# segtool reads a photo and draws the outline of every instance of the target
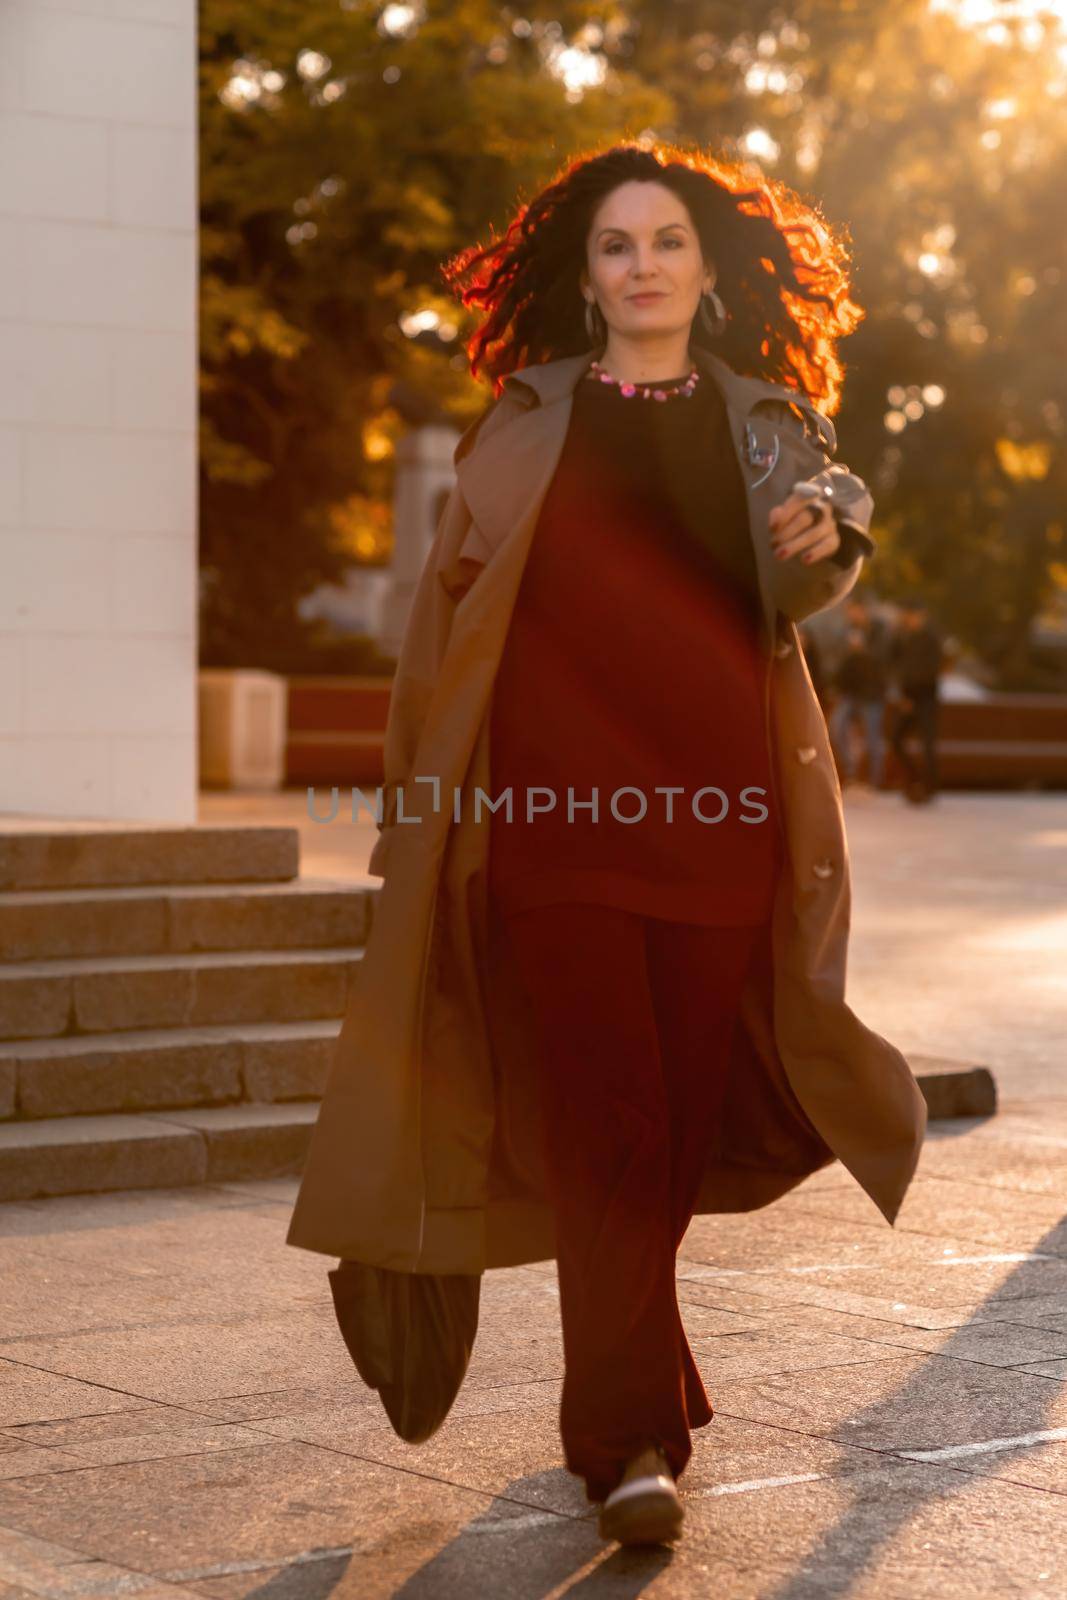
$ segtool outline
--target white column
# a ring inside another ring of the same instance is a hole
[[[54,816],[191,822],[196,820],[196,361],[196,0],[0,0],[0,811]]]
[[[412,429],[399,440],[396,450],[394,492],[394,552],[389,571],[389,586],[382,595],[377,642],[384,653],[397,656],[415,590],[438,525],[443,505],[455,481],[454,451],[460,432],[449,425],[427,425]]]

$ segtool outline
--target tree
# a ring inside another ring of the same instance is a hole
[[[442,290],[439,264],[463,245],[487,236],[574,151],[641,134],[710,145],[766,166],[850,232],[857,296],[868,316],[842,350],[849,372],[838,428],[841,454],[876,490],[877,584],[889,596],[919,587],[945,626],[992,662],[1006,688],[1050,681],[1030,642],[1034,616],[1067,593],[1064,432],[1067,415],[1067,317],[1060,218],[1067,208],[1067,38],[1056,16],[965,24],[956,0],[897,0],[896,4],[749,1],[741,11],[718,0],[655,0],[509,7],[484,0],[376,5],[363,0],[277,0],[268,7],[207,0],[202,4],[204,653],[215,658],[269,665],[299,633],[295,601],[354,560],[385,560],[392,446],[401,425],[391,386],[426,392],[462,427],[487,398],[466,372],[461,312]]]
[[[540,182],[560,151],[612,135],[619,112],[643,122],[664,114],[666,97],[641,85],[594,100],[569,97],[565,81],[548,69],[564,29],[582,25],[587,6],[552,7],[551,17],[515,21],[489,0],[459,0],[415,24],[415,8],[313,0],[264,5],[208,0],[201,7],[202,383],[202,659],[216,664],[283,665],[302,644],[296,602],[316,585],[339,578],[355,557],[379,563],[389,555],[387,531],[372,510],[390,495],[392,447],[402,423],[389,397],[394,384],[430,395],[462,427],[485,405],[485,390],[469,379],[453,302],[438,273],[442,260],[506,221],[517,193]]]
[[[1067,461],[1063,448],[1067,406],[1067,304],[1062,223],[1067,207],[1067,32],[1057,15],[1013,21],[1014,7],[971,27],[953,0],[899,0],[891,7],[796,0],[785,14],[777,4],[746,4],[741,31],[734,8],[692,0],[664,8],[654,0],[633,0],[634,42],[625,59],[672,92],[678,109],[670,133],[700,141],[713,129],[753,155],[850,230],[857,294],[868,316],[842,350],[849,370],[838,427],[841,455],[870,481],[876,493],[877,583],[890,596],[918,588],[949,630],[991,662],[1004,687],[1067,686],[1064,661],[1043,663],[1031,645],[1032,623],[1042,608],[1067,601]]]

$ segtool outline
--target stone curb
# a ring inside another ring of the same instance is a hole
[[[997,1087],[992,1071],[984,1065],[954,1061],[939,1057],[918,1056],[910,1058],[909,1063],[927,1103],[930,1120],[988,1116],[995,1115],[997,1108]]]

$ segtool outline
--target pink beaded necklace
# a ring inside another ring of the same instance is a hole
[[[618,387],[621,395],[628,398],[638,395],[642,398],[664,401],[675,394],[687,398],[691,397],[699,381],[699,370],[694,366],[685,380],[671,385],[645,384],[621,380],[609,373],[594,358],[586,375],[590,379]]]

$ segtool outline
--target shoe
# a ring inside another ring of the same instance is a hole
[[[625,1545],[658,1544],[670,1542],[680,1537],[684,1517],[684,1511],[671,1470],[661,1450],[644,1452],[630,1463],[621,1483],[608,1496],[600,1509],[598,1527],[601,1538]],[[656,1470],[643,1470],[651,1466]]]

